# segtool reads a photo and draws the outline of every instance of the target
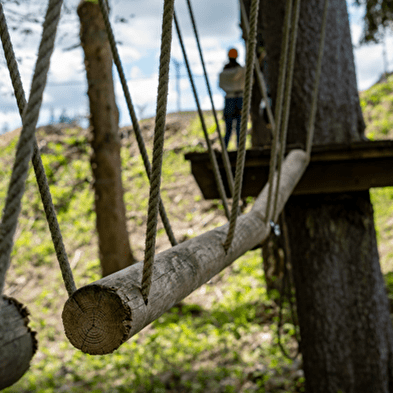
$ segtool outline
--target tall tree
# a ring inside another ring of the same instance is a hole
[[[358,192],[303,196],[294,196],[289,199],[285,209],[296,292],[303,358],[307,392],[365,392],[393,392],[393,332],[385,288],[379,262],[372,207],[368,191]],[[345,0],[330,0],[322,70],[318,99],[314,144],[347,143],[364,139],[364,123],[359,102],[348,17]],[[302,1],[301,7],[288,135],[288,142],[305,144],[307,120],[310,112],[312,88],[315,74],[322,13],[324,0]],[[276,96],[283,21],[285,12],[285,0],[261,0],[260,25],[269,61],[269,83],[274,104]],[[260,115],[254,110],[254,120]]]
[[[90,124],[92,132],[92,143],[93,153],[91,159],[91,163],[94,179],[96,223],[99,239],[99,251],[103,277],[124,268],[135,262],[130,246],[127,228],[121,173],[120,138],[118,130],[119,115],[115,100],[112,70],[112,56],[103,18],[97,2],[87,1],[82,0],[77,9],[81,24],[80,37],[85,56],[85,64],[88,83],[88,93],[90,108]]]
[[[392,28],[393,16],[393,0],[354,0],[354,3],[360,6],[365,6],[364,23],[363,30],[362,43],[373,42],[379,42],[384,36],[384,28]]]

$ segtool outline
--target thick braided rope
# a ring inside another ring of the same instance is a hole
[[[128,88],[122,65],[118,51],[112,27],[110,23],[109,18],[106,0],[98,0],[104,20],[114,62],[116,66],[121,83],[123,91],[132,123],[140,153],[143,161],[146,173],[149,179],[151,178],[151,167],[150,162],[143,137],[131,98],[130,92]],[[172,246],[176,246],[177,242],[172,230],[171,226],[162,201],[160,196],[159,209],[160,215],[169,240]]]
[[[283,28],[279,68],[278,87],[275,108],[275,115],[276,125],[272,143],[271,154],[269,168],[269,175],[268,182],[269,186],[267,203],[265,217],[265,222],[270,222],[271,206],[271,202],[274,188],[273,185],[274,176],[276,169],[277,160],[278,144],[281,126],[282,113],[285,82],[285,77],[287,69],[287,64],[289,40],[289,35],[291,23],[292,8],[293,2],[292,0],[286,0],[286,10]]]
[[[62,237],[51,195],[36,139],[34,134],[34,147],[32,160],[37,182],[50,231],[55,250],[62,274],[64,283],[69,296],[76,290],[75,284]],[[13,87],[19,110],[21,117],[26,106],[26,102],[25,95],[10,37],[9,34],[2,5],[0,2],[0,35]]]
[[[159,204],[159,200],[161,179],[161,172],[163,153],[165,126],[169,77],[170,58],[172,35],[172,23],[174,11],[174,0],[164,0],[164,7],[162,27],[161,48],[159,76],[159,81],[157,97],[157,105],[155,131],[154,137],[152,167],[148,209],[146,240],[141,292],[146,306],[148,302],[148,296],[151,285],[152,271],[154,259],[157,224],[157,216]]]
[[[300,11],[300,6],[301,0],[295,0],[294,11],[292,17],[292,27],[290,49],[288,64],[288,73],[286,81],[285,102],[284,100],[283,118],[281,130],[280,152],[278,156],[278,162],[277,177],[276,188],[274,194],[273,222],[277,219],[276,215],[277,211],[278,194],[281,177],[281,168],[285,150],[289,117],[291,97],[296,49],[296,45]]]
[[[268,118],[272,127],[272,132],[275,133],[275,122],[274,118],[268,97],[266,83],[261,69],[257,57],[254,58],[255,65],[254,65],[259,89],[265,102],[268,116]],[[244,27],[244,32],[245,39],[246,41],[249,33],[249,24],[246,11],[245,5],[243,0],[240,0],[241,16]]]
[[[216,129],[220,143],[222,152],[222,157],[225,170],[227,177],[230,194],[233,195],[234,185],[234,181],[228,154],[227,150],[225,146],[224,140],[221,134],[218,118],[214,103],[207,72],[206,69],[201,46],[194,16],[190,0],[187,0],[187,3],[191,21],[192,23],[194,33],[196,40],[200,58],[203,70],[207,89],[209,96],[216,125]]]
[[[227,252],[232,242],[235,231],[238,212],[238,208],[242,186],[245,155],[246,139],[247,125],[251,101],[252,83],[256,43],[257,20],[259,5],[259,0],[252,0],[250,11],[250,24],[249,35],[247,43],[246,73],[245,77],[244,98],[241,119],[241,127],[239,145],[237,156],[235,178],[234,192],[232,204],[232,208],[227,237],[223,245],[225,252]]]
[[[13,239],[15,232],[21,207],[21,200],[24,193],[26,179],[28,174],[29,162],[32,156],[33,151],[35,127],[37,123],[48,71],[50,63],[50,58],[53,51],[56,32],[62,4],[62,0],[49,0],[48,8],[43,27],[43,32],[38,54],[35,71],[32,82],[31,92],[28,103],[23,115],[23,126],[17,148],[16,155],[8,191],[0,229],[0,293],[2,293],[4,286],[6,272],[10,263],[10,256],[13,245]]]
[[[217,185],[220,197],[222,201],[225,213],[227,218],[229,218],[230,214],[224,187],[222,180],[214,151],[208,134],[206,125],[204,119],[203,113],[200,105],[198,96],[194,82],[192,72],[188,60],[180,29],[177,18],[175,13],[174,17],[175,25],[181,48],[186,67],[197,108],[203,131],[206,143],[207,143],[209,157],[213,168],[214,177]]]
[[[307,134],[306,151],[309,157],[311,153],[313,138],[315,126],[315,121],[317,106],[318,95],[320,79],[322,65],[322,61],[324,50],[325,35],[326,31],[328,9],[328,5],[329,1],[325,0],[324,7],[320,39],[318,55],[316,70],[316,74],[313,91],[309,122],[307,130]]]

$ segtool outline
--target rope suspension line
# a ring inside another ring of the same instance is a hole
[[[24,193],[26,180],[29,166],[29,162],[33,154],[34,142],[34,133],[38,118],[50,63],[50,58],[54,48],[54,44],[58,22],[60,18],[60,13],[63,1],[61,0],[49,0],[48,8],[43,26],[43,31],[31,87],[31,91],[27,105],[23,113],[23,125],[18,144],[10,182],[8,190],[0,228],[0,293],[3,292],[6,272],[10,263],[10,257],[13,245],[13,239],[15,232],[21,207],[21,200]]]
[[[257,20],[259,5],[259,0],[252,0],[250,11],[250,24],[249,37],[247,43],[246,74],[245,76],[244,101],[241,118],[241,127],[239,145],[237,156],[234,192],[232,204],[232,208],[227,237],[223,245],[225,252],[227,252],[232,242],[235,231],[238,212],[238,208],[240,197],[243,178],[245,156],[246,140],[247,124],[251,101],[252,79],[254,64],[256,42]]]
[[[216,129],[220,143],[222,152],[222,157],[230,191],[230,194],[233,195],[234,187],[233,180],[233,176],[230,163],[228,154],[221,132],[218,119],[213,100],[213,98],[207,73],[203,56],[202,50],[199,39],[199,35],[197,29],[193,12],[190,0],[187,1],[188,8],[196,40],[200,58],[202,66],[206,84],[216,125]]]
[[[258,86],[266,105],[267,113],[269,121],[272,127],[272,132],[275,133],[275,123],[273,115],[268,97],[266,84],[264,76],[259,64],[257,57],[253,60],[255,61],[255,71],[257,79]],[[246,42],[249,34],[249,24],[246,11],[245,5],[243,0],[238,0],[240,1],[241,13],[242,22],[244,26],[244,30],[243,31]]]
[[[103,17],[111,49],[114,62],[116,66],[123,91],[132,123],[139,149],[149,181],[151,178],[151,166],[145,144],[139,124],[131,98],[130,92],[125,77],[123,68],[117,48],[112,27],[109,20],[109,15],[106,0],[98,0]],[[159,197],[159,210],[162,222],[169,240],[172,246],[176,246],[177,242],[167,216],[161,197]]]
[[[180,44],[189,78],[194,97],[196,104],[202,127],[207,145],[208,149],[209,157],[211,162],[216,183],[218,187],[219,194],[222,201],[225,213],[227,218],[229,218],[230,214],[224,187],[222,180],[214,151],[208,134],[206,125],[204,119],[203,112],[202,112],[193,78],[191,69],[189,64],[178,21],[175,12],[174,19],[175,25]]]
[[[33,140],[33,152],[32,161],[39,190],[50,231],[65,286],[69,296],[76,290],[75,284],[60,230],[47,179],[39,151],[35,134]],[[3,47],[18,107],[21,118],[26,105],[26,100],[16,59],[6,22],[2,4],[0,2],[0,34]]]
[[[151,285],[152,271],[154,259],[157,225],[157,218],[160,196],[161,172],[163,152],[168,89],[172,32],[172,23],[174,12],[174,0],[164,0],[164,6],[162,27],[161,48],[157,102],[156,119],[154,135],[153,152],[151,179],[149,198],[147,224],[145,254],[143,269],[142,284],[141,292],[146,306],[148,303],[148,297]]]
[[[265,218],[266,222],[270,221],[272,193],[274,188],[273,184],[277,161],[278,143],[281,126],[282,110],[284,91],[284,84],[287,66],[287,58],[289,42],[289,35],[291,23],[292,5],[292,0],[286,0],[286,12],[283,27],[281,48],[279,66],[279,71],[275,109],[275,115],[276,125],[272,143],[271,154],[269,168],[269,173],[268,184],[269,182],[268,197]]]
[[[324,7],[322,23],[320,41],[319,46],[317,63],[315,80],[314,85],[312,98],[312,102],[309,121],[307,129],[307,134],[306,151],[309,157],[311,153],[313,138],[315,126],[315,121],[318,95],[320,80],[322,64],[322,60],[324,51],[324,45],[326,33],[327,16],[328,10],[328,5],[329,1],[325,0]]]
[[[294,66],[296,51],[296,47],[300,10],[300,6],[301,0],[295,0],[294,10],[291,23],[292,27],[291,35],[290,50],[288,68],[288,72],[286,80],[286,84],[284,104],[283,115],[283,120],[281,126],[280,152],[278,156],[278,163],[276,188],[274,193],[275,197],[274,198],[273,221],[276,219],[278,193],[281,177],[281,168],[285,150],[287,135],[288,124],[290,108]]]

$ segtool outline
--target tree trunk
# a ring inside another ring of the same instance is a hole
[[[118,131],[118,111],[115,100],[112,71],[112,58],[103,18],[100,11],[99,5],[92,2],[82,1],[77,8],[81,24],[80,37],[85,56],[85,64],[88,83],[88,94],[90,106],[90,123],[92,131],[92,143],[93,153],[91,159],[91,163],[94,179],[96,223],[99,239],[99,251],[103,277],[124,268],[135,262],[131,251],[127,229],[121,174],[120,137]]]
[[[341,391],[346,393],[393,392],[393,332],[389,314],[388,303],[380,267],[373,218],[373,212],[368,190],[354,193],[301,196],[292,196],[285,208],[298,307],[301,341],[307,392],[329,393]],[[314,144],[343,143],[364,139],[364,124],[359,102],[347,11],[345,0],[330,0],[324,54],[318,100]],[[312,88],[314,80],[324,0],[302,1],[301,8],[288,135],[288,142],[305,144],[307,123],[310,110]],[[282,27],[285,9],[285,1],[262,0],[261,8],[263,36],[265,40],[269,61],[269,79],[273,101],[276,97]]]

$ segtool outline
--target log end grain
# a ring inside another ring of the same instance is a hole
[[[129,333],[131,329],[131,309],[114,290],[109,288],[98,285],[89,285],[76,291],[67,301],[64,306],[62,317],[66,336],[72,344],[83,352],[93,355],[99,355],[111,353],[129,338]]]
[[[7,296],[2,296],[0,307],[0,390],[10,386],[17,382],[25,373],[29,369],[31,360],[37,349],[36,333],[30,329],[28,325],[29,321],[28,317],[29,313],[26,307],[15,299]]]

